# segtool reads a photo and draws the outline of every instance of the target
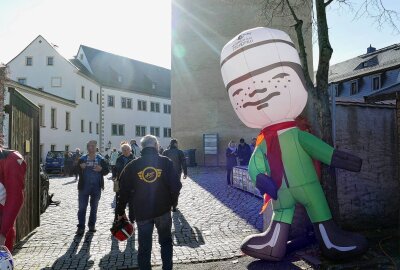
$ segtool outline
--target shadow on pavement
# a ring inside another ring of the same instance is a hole
[[[94,260],[89,260],[90,256],[90,250],[93,234],[91,233],[86,233],[85,237],[81,236],[75,236],[73,240],[65,254],[60,257],[55,261],[51,267],[45,268],[41,270],[62,269],[66,268],[70,269],[74,268],[75,269],[84,269],[92,267],[94,264]],[[82,247],[77,254],[77,250],[79,246],[82,239],[84,240]]]
[[[295,269],[293,270],[300,269],[304,269],[300,267],[293,264],[293,262],[289,261],[273,262],[269,262],[261,260],[256,260],[247,265],[247,269],[250,270],[257,270],[272,269],[270,270],[277,269],[282,270],[287,269],[291,269],[289,270]]]
[[[63,185],[67,185],[77,183],[78,182],[77,178],[76,181],[74,178],[74,180],[61,184]]]
[[[244,191],[239,190],[231,186],[228,186],[226,182],[226,171],[218,167],[211,167],[206,170],[203,168],[192,168],[192,174],[190,174],[190,178],[194,183],[189,184],[197,184],[210,193],[218,200],[233,211],[236,215],[245,220],[255,228],[262,232],[263,226],[263,220],[262,215],[259,214],[262,206],[262,200],[259,198]]]
[[[197,248],[205,244],[205,242],[201,232],[196,226],[192,228],[182,213],[178,210],[172,213],[173,220],[174,226],[175,231],[173,232],[174,246],[187,246],[193,248]]]
[[[133,236],[127,240],[126,247],[123,253],[119,248],[119,242],[112,236],[111,243],[111,248],[110,252],[100,259],[99,266],[102,270],[126,268],[132,269],[133,267],[137,267],[137,252],[135,249],[135,236]]]

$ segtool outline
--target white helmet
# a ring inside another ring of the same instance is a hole
[[[14,268],[14,261],[12,256],[11,253],[6,246],[0,246],[0,270],[13,270]]]

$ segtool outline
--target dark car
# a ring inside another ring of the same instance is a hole
[[[48,176],[43,169],[43,165],[40,165],[40,182],[41,186],[40,201],[40,209],[41,213],[44,213],[50,203],[49,190],[49,178]]]
[[[45,169],[46,173],[58,172],[62,172],[64,165],[64,151],[49,151],[46,156]]]

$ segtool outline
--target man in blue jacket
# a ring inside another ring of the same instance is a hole
[[[78,189],[78,202],[79,206],[78,213],[78,228],[76,234],[80,236],[84,234],[85,228],[85,223],[87,207],[90,199],[90,213],[88,225],[89,229],[89,232],[96,232],[95,224],[97,217],[97,211],[98,205],[101,195],[101,190],[104,189],[104,176],[109,173],[108,165],[102,156],[96,153],[97,145],[96,141],[92,140],[87,143],[87,148],[88,154],[81,157],[78,163],[79,174]]]

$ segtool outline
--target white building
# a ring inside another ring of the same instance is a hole
[[[85,143],[91,139],[98,140],[100,151],[104,152],[109,146],[118,148],[120,141],[134,139],[138,140],[145,134],[153,134],[159,137],[162,146],[168,146],[171,135],[170,70],[84,46],[80,46],[76,57],[67,61],[54,47],[40,35],[19,54],[7,64],[9,78],[14,81],[15,86],[23,92],[25,96],[41,108],[41,128],[40,132],[41,150],[42,159],[49,150],[72,150],[78,147],[85,150]]]

